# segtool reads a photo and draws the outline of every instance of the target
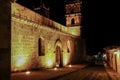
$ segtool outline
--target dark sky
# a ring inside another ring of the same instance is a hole
[[[84,19],[83,23],[84,33],[84,37],[86,38],[87,46],[90,50],[91,52],[98,51],[104,47],[106,46],[113,45],[118,45],[119,42],[120,44],[120,30],[118,26],[119,26],[118,20],[119,22],[118,13],[118,7],[115,1],[110,1],[106,0],[108,1],[98,0],[83,0],[84,4],[83,2],[83,10],[84,8],[83,13],[85,21]]]
[[[119,24],[120,22],[117,21],[119,21],[118,14],[118,10],[115,9],[118,9],[118,6],[114,4],[115,2],[108,0],[110,1],[98,0],[83,0],[82,11],[82,37],[86,39],[86,45],[88,54],[96,54],[96,52],[100,51],[103,47],[111,45],[117,45],[119,43],[120,45],[120,33]],[[56,21],[64,25],[65,24],[64,13],[65,15],[64,8],[64,0],[42,0],[42,3],[46,4],[44,5],[50,8],[50,17],[51,19]],[[33,6],[36,7],[40,6],[41,0],[17,0],[17,2],[31,9],[33,9]]]
[[[33,9],[33,5],[35,7],[39,7],[41,3],[44,3],[45,6],[50,8],[50,17],[51,19],[56,21],[62,24],[65,24],[64,13],[65,15],[64,10],[64,0],[17,0],[17,2],[31,9]]]

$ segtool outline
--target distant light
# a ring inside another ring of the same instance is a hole
[[[32,72],[29,71],[26,71],[25,74],[28,75]]]

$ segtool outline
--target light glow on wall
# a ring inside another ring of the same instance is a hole
[[[63,65],[67,65],[69,62],[69,57],[70,57],[68,53],[64,53],[63,56]]]
[[[15,67],[14,70],[17,71],[15,70],[20,70],[24,69],[26,64],[28,61],[28,57],[21,54],[20,54],[16,56],[12,59],[13,64],[11,65]]]
[[[45,63],[44,63],[46,67],[50,68],[54,66],[55,64],[55,54],[53,53],[48,53],[45,57]]]
[[[25,61],[25,57],[23,57],[19,56],[21,57],[17,59],[16,64],[19,68],[21,66],[24,65]]]
[[[52,66],[53,62],[53,60],[52,59],[48,59],[47,61],[46,59],[46,62],[48,66]]]
[[[23,36],[19,34],[19,35],[12,34],[11,47],[11,70],[14,71],[24,70],[28,67],[26,66],[30,66],[27,64],[29,64],[31,56],[29,53],[31,53],[30,49],[31,49],[29,45],[29,48],[25,46],[27,45],[24,44],[27,44],[22,41],[26,39],[24,38],[23,37]]]

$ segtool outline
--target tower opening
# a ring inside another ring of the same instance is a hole
[[[75,23],[74,17],[71,21],[71,24],[74,25]]]
[[[72,10],[71,8],[71,14],[75,13],[74,12],[73,8]]]

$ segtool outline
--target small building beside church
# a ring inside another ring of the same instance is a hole
[[[105,48],[104,47],[107,57],[107,61],[109,66],[115,71],[120,74],[120,46],[109,46]]]

